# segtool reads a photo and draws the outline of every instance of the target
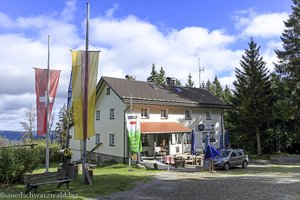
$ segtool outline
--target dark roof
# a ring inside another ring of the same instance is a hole
[[[173,106],[196,107],[202,107],[225,108],[229,108],[229,106],[208,92],[208,91],[197,88],[193,88],[185,87],[170,85],[162,85],[155,83],[140,81],[129,79],[125,79],[109,77],[101,77],[97,87],[97,92],[101,86],[104,82],[118,95],[123,102],[129,103],[132,95],[132,102],[138,104],[168,105]]]

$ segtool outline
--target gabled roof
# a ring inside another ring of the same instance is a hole
[[[192,107],[199,107],[222,108],[229,108],[229,106],[208,92],[208,91],[197,88],[193,88],[185,87],[170,85],[162,85],[155,83],[140,81],[129,79],[123,79],[119,78],[107,77],[103,76],[99,82],[97,88],[97,93],[103,83],[106,83],[120,98],[124,103],[129,103],[132,96],[132,102],[138,104],[163,105],[177,106]]]

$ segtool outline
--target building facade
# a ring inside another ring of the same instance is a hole
[[[223,112],[228,106],[224,103],[206,91],[198,88],[189,88],[172,85],[162,85],[129,79],[124,79],[108,77],[102,77],[97,86],[95,121],[95,136],[87,139],[87,151],[92,152],[93,158],[102,161],[109,161],[126,162],[128,158],[128,143],[125,118],[125,113],[137,113],[141,114],[142,145],[143,149],[142,156],[150,157],[154,157],[158,155],[172,155],[190,152],[191,146],[191,132],[194,128],[196,139],[196,149],[204,149],[205,143],[205,139],[208,135],[210,144],[218,148],[220,145],[220,136],[222,136],[224,128],[223,124]],[[70,146],[73,152],[73,160],[79,160],[81,157],[82,142],[71,139]]]

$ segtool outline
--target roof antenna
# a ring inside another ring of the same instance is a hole
[[[200,57],[198,57],[198,61],[199,73],[199,87],[201,90],[201,71],[205,72],[204,71],[205,69],[203,68],[205,67],[201,68],[200,63]]]

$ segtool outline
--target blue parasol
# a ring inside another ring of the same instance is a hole
[[[220,155],[220,151],[216,150],[213,146],[209,145],[208,144],[205,150],[205,160],[209,159],[213,159],[218,156]]]
[[[192,155],[196,155],[196,144],[195,133],[194,129],[192,129],[191,138],[191,153]]]
[[[225,135],[225,149],[229,148],[229,132],[230,131],[226,130]]]
[[[222,150],[224,148],[223,141],[223,134],[220,134],[220,145],[219,149]]]

